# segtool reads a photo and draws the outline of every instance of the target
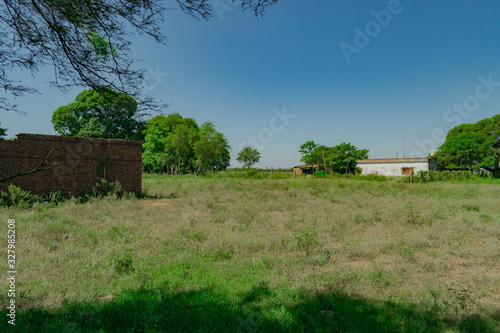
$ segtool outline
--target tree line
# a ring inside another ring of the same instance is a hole
[[[173,113],[167,116],[159,115],[144,122],[145,113],[138,111],[138,104],[134,98],[122,92],[117,92],[107,88],[86,90],[76,96],[75,101],[54,111],[51,120],[55,130],[63,136],[92,137],[143,141],[143,167],[145,172],[167,172],[171,165],[175,165],[180,173],[191,173],[202,174],[207,172],[226,170],[230,164],[230,146],[226,137],[216,130],[214,123],[206,122],[200,125],[192,118],[183,118],[179,113]],[[496,177],[500,177],[500,114],[473,124],[461,124],[451,129],[436,154],[440,169],[457,170],[475,170],[484,169],[493,173]],[[308,141],[300,146],[301,161],[309,165],[322,165],[327,170],[341,174],[356,173],[356,160],[368,158],[369,150],[357,148],[350,143],[343,143],[330,147],[318,144],[313,141]],[[260,160],[260,152],[250,147],[245,147],[238,154],[237,161],[249,168]],[[0,129],[0,136],[5,135],[5,131]]]
[[[133,140],[143,141],[143,168],[145,172],[167,172],[171,165],[175,165],[179,173],[192,173],[201,174],[211,171],[225,170],[230,165],[230,146],[226,137],[221,133],[217,131],[214,124],[210,122],[206,122],[200,125],[192,118],[183,118],[179,113],[173,113],[167,116],[158,115],[147,121],[143,120],[144,114],[138,112],[137,103],[134,98],[126,94],[108,89],[101,91],[90,89],[82,92],[75,98],[75,102],[60,107],[54,111],[51,121],[57,133],[63,136],[88,137]]]
[[[308,141],[301,145],[299,151],[302,156],[301,161],[309,165],[323,165],[325,169],[336,173],[340,173],[344,174],[349,173],[355,174],[356,170],[356,161],[360,159],[364,159],[368,158],[369,149],[359,149],[350,143],[344,143],[331,147],[317,144],[313,141]]]
[[[435,155],[437,159],[439,170],[478,170],[483,169],[489,171],[496,177],[500,177],[500,113],[491,118],[487,118],[472,124],[460,124],[449,131],[444,142],[439,148]],[[299,151],[302,156],[301,162],[311,165],[323,165],[325,169],[342,174],[356,172],[356,160],[368,158],[368,149],[359,149],[349,143],[342,143],[333,147],[322,146],[312,141],[308,141],[301,145]]]

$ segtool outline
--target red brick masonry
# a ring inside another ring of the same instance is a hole
[[[0,179],[10,176],[19,172],[25,172],[33,169],[41,163],[53,147],[55,147],[51,155],[52,160],[49,165],[54,165],[51,169],[15,178],[5,183],[0,183],[0,190],[5,192],[9,184],[14,184],[34,194],[47,194],[53,191],[60,191],[66,194],[80,195],[92,189],[99,181],[97,169],[98,165],[105,165],[105,179],[110,182],[119,181],[126,192],[141,193],[142,171],[142,149],[140,141],[131,141],[111,139],[85,138],[68,137],[22,133],[17,135],[15,140],[0,139]]]

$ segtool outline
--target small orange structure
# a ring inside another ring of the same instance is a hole
[[[293,171],[294,174],[296,175],[300,175],[307,174],[307,172],[304,172],[303,168],[312,168],[314,173],[316,171],[324,170],[324,167],[321,165],[302,165],[300,166],[294,166]]]

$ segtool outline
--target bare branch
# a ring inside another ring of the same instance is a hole
[[[51,157],[51,156],[53,152],[57,147],[58,146],[54,145],[47,155],[43,159],[40,164],[33,169],[25,172],[18,172],[17,174],[1,179],[0,178],[0,183],[5,183],[10,180],[19,177],[38,172],[49,170],[58,165],[60,164],[51,164],[52,161],[58,157],[58,156]]]

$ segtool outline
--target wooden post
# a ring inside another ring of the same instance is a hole
[[[268,168],[266,166],[266,177],[268,177]]]
[[[273,176],[274,175],[273,168],[272,166],[271,168],[271,175]]]
[[[410,183],[412,183],[413,177],[413,171],[410,171]]]
[[[295,180],[296,178],[296,174],[294,170],[293,173]]]

